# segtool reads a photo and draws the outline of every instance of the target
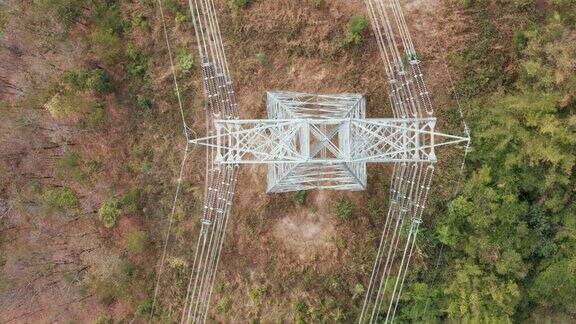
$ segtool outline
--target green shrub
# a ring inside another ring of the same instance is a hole
[[[105,30],[114,35],[120,36],[128,30],[131,24],[123,18],[120,7],[120,1],[111,1],[107,0],[105,1],[93,1],[94,6],[93,11],[93,16],[97,29],[101,30]]]
[[[306,318],[308,317],[309,313],[309,308],[307,304],[303,301],[301,300],[296,303],[293,308],[295,313],[294,316],[294,320],[298,323],[306,323]]]
[[[326,1],[324,0],[311,0],[311,3],[313,7],[318,8],[324,8],[326,5]]]
[[[194,65],[194,60],[192,54],[184,49],[180,49],[176,57],[176,62],[179,70],[184,73],[188,73],[193,69]]]
[[[561,20],[568,26],[576,26],[576,1],[572,0],[553,0],[552,3],[555,13],[559,15]]]
[[[227,314],[230,310],[232,305],[232,301],[230,297],[226,296],[222,298],[221,298],[218,303],[217,305],[217,309],[219,313],[223,314]]]
[[[131,25],[132,27],[136,27],[141,29],[145,31],[150,31],[151,27],[150,23],[147,16],[146,16],[141,13],[134,13],[132,16]]]
[[[363,35],[365,31],[369,24],[368,20],[361,16],[354,16],[350,18],[346,35],[346,41],[345,39],[346,44],[351,45],[360,45],[363,41]]]
[[[257,54],[256,53],[256,58],[260,65],[265,66],[269,64],[269,60],[266,54],[262,52]]]
[[[346,197],[344,196],[336,201],[336,203],[334,207],[334,213],[336,214],[337,218],[344,221],[352,219],[354,212],[355,207],[353,203]]]
[[[112,64],[117,62],[122,58],[121,54],[123,49],[121,37],[124,32],[129,28],[129,24],[122,16],[119,3],[113,4],[108,1],[94,1],[93,4],[94,5],[92,17],[96,26],[91,35],[91,41],[92,49],[95,55],[106,63]]]
[[[126,246],[129,251],[137,254],[142,253],[146,249],[147,241],[147,234],[143,231],[135,229],[131,230],[127,233],[126,240]]]
[[[530,290],[529,294],[536,303],[545,307],[549,307],[569,313],[573,313],[576,308],[576,257],[573,256],[561,259],[552,263],[547,267],[538,273]]]
[[[90,41],[91,39],[92,50],[95,56],[107,63],[111,64],[116,62],[119,60],[122,49],[122,42],[119,36],[115,34],[109,30],[105,29],[97,29],[91,33]]]
[[[149,298],[147,298],[137,307],[137,311],[136,311],[139,316],[147,316],[151,314],[153,310],[152,303],[153,305],[153,300]]]
[[[154,152],[151,146],[146,144],[142,145],[133,147],[130,153],[131,159],[130,163],[127,165],[128,169],[132,172],[136,172],[147,173],[151,170],[151,164],[150,162],[153,158]]]
[[[223,282],[220,282],[215,286],[214,291],[219,294],[223,292],[226,286],[227,285]]]
[[[529,8],[530,7],[534,4],[534,0],[514,0],[514,3],[516,7],[520,9],[524,9],[524,10]]]
[[[343,292],[346,287],[346,284],[343,279],[340,275],[336,275],[334,276],[333,276],[330,284],[333,290],[337,293]]]
[[[514,38],[513,40],[515,49],[518,51],[519,51],[523,50],[526,46],[528,41],[526,36],[524,32],[520,31],[519,31],[514,34]]]
[[[164,3],[164,5],[167,11],[173,14],[174,14],[180,11],[181,7],[178,1],[176,0],[165,0]]]
[[[109,74],[105,70],[101,69],[95,69],[91,71],[89,79],[87,81],[87,86],[92,90],[99,94],[107,94],[111,93],[115,91],[115,86]]]
[[[147,111],[151,110],[153,107],[153,103],[152,99],[149,98],[144,96],[137,96],[136,105],[140,110]]]
[[[82,69],[69,71],[65,72],[62,78],[65,87],[69,90],[74,92],[83,91],[90,89],[99,94],[107,94],[114,91],[114,86],[110,77],[105,70],[97,68],[91,71]]]
[[[100,220],[106,228],[111,228],[117,225],[120,217],[121,210],[118,203],[115,199],[109,199],[102,204],[98,212]]]
[[[102,168],[102,164],[100,161],[94,160],[90,160],[85,163],[85,169],[88,174],[93,174],[99,172]]]
[[[45,204],[51,208],[55,208],[65,210],[73,208],[78,205],[78,199],[74,192],[70,188],[66,187],[62,187],[60,188],[54,188],[48,189],[43,193],[42,197]]]
[[[382,207],[383,206],[380,206],[378,198],[374,197],[373,197],[369,199],[368,204],[368,215],[370,219],[374,224],[378,224],[384,217],[383,218],[383,213],[385,212]]]
[[[146,76],[148,69],[148,64],[149,58],[145,51],[136,47],[131,45],[126,51],[126,60],[127,64],[125,65],[127,74],[129,78],[143,78]]]
[[[187,13],[183,13],[179,11],[175,14],[175,22],[176,26],[179,26],[183,24],[184,23],[191,22],[191,16]]]
[[[140,204],[140,200],[142,192],[143,191],[139,188],[132,188],[126,192],[122,198],[121,202],[123,207],[126,212],[130,213],[134,213],[138,211]]]
[[[248,293],[250,299],[253,303],[257,303],[262,297],[266,295],[268,291],[267,287],[263,286],[258,286],[260,287],[255,287],[251,289],[250,288],[249,295]]]
[[[120,268],[120,272],[123,277],[128,279],[134,277],[137,271],[137,266],[132,262],[128,259],[124,257],[124,258],[121,259],[119,267]]]
[[[363,296],[365,292],[365,287],[360,283],[359,283],[355,285],[353,290],[352,292],[353,294],[352,299],[355,300],[355,299],[363,297]]]
[[[82,91],[86,90],[89,77],[89,73],[82,69],[78,69],[80,70],[75,70],[67,71],[63,74],[62,79],[65,86],[69,89],[73,91]]]
[[[91,290],[98,301],[102,304],[108,306],[110,305],[121,296],[121,288],[115,283],[113,278],[95,278],[90,284]]]
[[[303,191],[299,191],[292,193],[291,199],[294,204],[297,205],[302,205],[306,202],[305,201],[307,195],[307,191],[301,190]]]

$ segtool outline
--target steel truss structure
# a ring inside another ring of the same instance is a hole
[[[416,246],[416,240],[430,188],[436,160],[435,148],[442,145],[469,142],[469,132],[465,125],[465,136],[454,136],[436,132],[433,106],[399,0],[365,0],[372,27],[379,47],[386,77],[393,118],[365,118],[366,103],[363,95],[353,94],[319,95],[285,92],[268,92],[267,97],[268,120],[239,120],[237,105],[220,33],[214,0],[188,0],[198,45],[206,99],[206,136],[189,142],[206,147],[206,172],[205,201],[198,240],[181,319],[182,323],[198,323],[207,321],[211,297],[237,181],[239,165],[246,163],[264,163],[268,165],[268,192],[281,192],[319,188],[324,189],[359,190],[366,188],[366,163],[392,163],[393,169],[389,196],[390,204],[359,320],[359,323],[393,322]]]
[[[268,181],[268,192],[282,192],[315,189],[361,190],[366,188],[366,163],[423,162],[432,163],[436,161],[435,147],[467,141],[467,138],[435,132],[436,118],[365,118],[365,100],[363,96],[350,94],[338,95],[319,95],[283,92],[268,92],[268,119],[258,120],[214,120],[215,135],[189,141],[193,143],[212,147],[215,153],[214,162],[218,164],[269,164]]]

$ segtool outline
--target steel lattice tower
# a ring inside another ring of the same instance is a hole
[[[467,138],[439,133],[435,131],[436,118],[365,118],[366,102],[361,94],[342,94],[320,95],[289,92],[267,92],[268,119],[257,120],[227,119],[214,119],[215,135],[192,140],[191,143],[212,147],[216,164],[268,164],[268,192],[284,192],[313,189],[362,190],[366,188],[366,162],[382,163],[407,162],[412,163],[436,163],[435,147],[442,145],[466,142]]]
[[[207,321],[212,292],[237,184],[239,166],[249,163],[268,164],[268,193],[314,189],[365,190],[367,180],[366,163],[391,163],[393,167],[389,196],[390,204],[360,316],[359,322],[389,322],[394,320],[412,256],[431,184],[436,161],[436,147],[466,142],[466,149],[470,141],[468,129],[464,122],[464,137],[438,133],[431,99],[399,0],[364,0],[381,55],[393,117],[389,118],[367,118],[366,113],[366,99],[360,94],[333,94],[327,95],[286,92],[267,92],[267,119],[240,119],[231,76],[229,71],[213,0],[188,0],[195,30],[204,83],[206,123],[206,137],[189,139],[190,129],[185,131],[188,142],[206,147],[206,183],[201,226],[181,319],[183,323],[199,323]]]

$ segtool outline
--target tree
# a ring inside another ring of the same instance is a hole
[[[454,258],[446,271],[450,278],[443,292],[449,316],[456,319],[487,320],[510,320],[515,313],[515,309],[521,299],[520,280],[526,276],[528,266],[525,261],[530,255],[533,242],[524,217],[528,210],[528,204],[518,199],[516,192],[506,187],[498,186],[491,169],[485,166],[476,172],[467,183],[462,195],[451,203],[446,216],[437,227],[440,240],[451,248]]]
[[[554,309],[563,311],[572,315],[576,315],[576,256],[569,258],[563,258],[556,261],[551,264],[538,274],[529,292],[533,300],[538,304],[546,309]]]
[[[508,82],[496,87],[477,87],[483,83],[464,79],[458,88],[475,90],[467,93],[466,109],[471,112],[474,149],[470,156],[473,172],[466,182],[463,192],[450,203],[446,214],[435,226],[437,237],[447,248],[445,264],[441,270],[441,293],[434,295],[433,305],[445,305],[447,316],[459,320],[466,320],[496,322],[526,319],[541,311],[562,318],[563,314],[574,314],[576,309],[574,276],[576,262],[574,258],[576,223],[573,216],[576,211],[575,199],[576,135],[576,75],[574,71],[576,44],[565,41],[576,36],[576,31],[568,23],[571,15],[556,11],[560,8],[574,12],[576,2],[559,0],[552,4],[544,25],[531,25],[508,38],[510,49],[519,59],[512,63],[516,69]],[[482,26],[481,39],[471,46],[478,52],[464,56],[466,65],[485,67],[486,60],[498,61],[498,55],[490,52],[490,47],[478,44],[495,44],[498,38],[496,23],[483,20],[486,26]],[[486,7],[476,13],[485,14]],[[470,93],[478,96],[471,100]]]

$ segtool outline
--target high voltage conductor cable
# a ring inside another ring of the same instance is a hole
[[[402,196],[395,208],[397,215],[396,224],[389,247],[382,276],[380,282],[379,288],[376,294],[376,299],[373,311],[372,312],[371,321],[375,320],[382,305],[387,290],[386,290],[391,273],[392,264],[395,258],[400,240],[400,233],[403,227],[406,216],[407,218],[405,207],[406,191],[410,182],[409,179],[414,176],[412,175],[414,168],[410,166],[410,171],[407,177],[403,178],[403,183],[397,193]],[[393,299],[393,295],[391,299]]]
[[[399,303],[400,297],[404,284],[410,263],[413,254],[420,223],[421,225],[422,220],[413,218],[411,223],[407,241],[406,243],[405,252],[402,259],[401,268],[405,258],[408,245],[410,245],[410,249],[407,255],[408,257],[406,264],[403,271],[402,275],[397,277],[393,295],[391,302],[388,309],[386,321],[389,317],[391,322],[393,322],[397,309]],[[394,299],[394,294],[396,291],[396,287],[401,277],[400,287]],[[391,308],[394,303],[394,309]],[[399,272],[402,273],[402,271]]]
[[[406,194],[409,190],[411,191],[413,186],[414,180],[418,166],[417,164],[413,164],[410,168],[407,177],[403,178],[403,182],[398,192],[401,196],[400,202],[397,206],[398,216],[396,220],[396,226],[394,230],[386,259],[382,276],[376,298],[375,306],[372,313],[371,321],[375,321],[384,299],[389,279],[391,275],[392,265],[397,253],[399,244],[401,239],[401,233],[405,220],[407,217],[407,211],[405,207],[408,197]]]
[[[403,104],[399,97],[399,95],[396,90],[396,83],[394,75],[395,68],[392,65],[390,55],[384,39],[389,39],[388,31],[381,20],[378,15],[380,13],[375,7],[374,0],[365,0],[371,20],[370,18],[380,51],[382,59],[388,79],[389,92],[389,96],[391,100],[394,116],[397,118],[404,115],[401,110]],[[383,28],[384,30],[385,36],[383,36]]]
[[[416,207],[413,211],[412,224],[411,222],[407,241],[399,272],[400,275],[397,277],[393,295],[387,313],[386,322],[390,317],[390,321],[393,322],[397,309],[400,297],[408,271],[408,267],[409,267],[419,230],[419,227],[422,222],[421,215],[422,209],[418,206],[424,206],[429,192],[434,167],[431,164],[426,170],[424,177],[419,179],[423,184],[418,184],[422,190],[418,193]],[[410,248],[407,257],[408,257],[402,275],[402,266],[406,257],[406,253],[410,244]],[[396,294],[396,290],[399,282],[400,282],[400,286]],[[394,304],[394,308],[392,310],[392,304]],[[393,298],[395,294],[397,298]]]
[[[191,293],[194,294],[196,292],[191,290],[193,286],[192,283],[194,278],[195,269],[200,251],[201,242],[205,241],[204,233],[205,234],[204,228],[201,228],[197,242],[197,246],[195,252],[192,265],[192,269],[189,280],[185,302],[183,309],[184,309],[181,321],[183,324],[185,314],[187,314],[187,311],[189,300]],[[205,195],[203,213],[203,218],[205,218],[207,213],[207,209],[212,196],[211,180],[214,176],[215,170],[207,168],[206,173],[206,180],[207,187],[205,191],[204,190]],[[207,153],[209,149],[207,146]],[[202,256],[199,257],[202,258]],[[194,287],[195,290],[195,284]]]
[[[289,120],[321,115],[331,119],[342,115],[329,109],[348,105],[318,96],[296,96],[289,92],[285,101],[273,98],[276,109],[268,105],[270,120],[239,120],[232,82],[213,0],[188,0],[200,56],[204,87],[207,137],[188,142],[206,146],[206,176],[203,215],[180,322],[206,323],[237,180],[239,163],[267,163],[282,162],[277,167],[273,164],[269,165],[269,180],[276,192],[299,188],[336,188],[341,189],[365,187],[365,167],[361,163],[372,160],[413,162],[395,163],[390,192],[391,200],[361,317],[371,314],[370,321],[376,321],[383,304],[387,302],[387,320],[393,320],[414,250],[421,216],[425,205],[433,170],[418,161],[435,163],[434,147],[461,142],[464,138],[435,132],[432,105],[401,7],[397,0],[366,0],[388,82],[390,100],[395,118],[422,119],[421,123],[412,121],[400,124],[364,120],[364,112],[356,111],[350,134],[360,145],[349,148],[334,144],[331,140],[335,132],[329,133],[325,125],[307,122],[305,140],[309,135],[319,139],[317,144],[301,143],[309,152],[317,152],[321,161],[331,154],[339,156],[344,152],[356,152],[343,162],[344,168],[319,164],[287,166],[283,161],[298,161],[303,157],[291,146],[299,135],[300,125],[278,119],[287,114],[296,113]],[[392,273],[397,260],[400,264],[397,277]],[[295,106],[279,108],[280,101]],[[389,284],[394,286],[390,297],[387,289]],[[428,122],[423,117],[426,113],[431,116]],[[440,138],[446,142],[435,142],[435,138]],[[409,57],[406,65],[404,54]],[[318,108],[312,113],[312,107]]]
[[[209,0],[193,0],[189,0],[189,5],[198,42],[204,77],[205,90],[210,102],[210,106],[214,115],[217,116],[223,113],[228,118],[237,118],[237,108],[231,79],[219,28],[219,25],[213,1]]]
[[[168,228],[167,228],[164,242],[162,255],[160,264],[160,268],[158,272],[156,277],[156,281],[154,290],[153,301],[149,321],[151,321],[154,314],[157,296],[159,291],[160,283],[164,268],[165,262],[165,258],[168,250],[169,240],[177,203],[179,197],[183,174],[186,160],[190,153],[188,151],[188,142],[185,148],[184,156],[182,160],[178,179],[173,201],[173,204],[169,218]]]
[[[410,67],[417,89],[421,103],[428,115],[433,115],[433,107],[429,96],[429,92],[426,84],[423,78],[423,75],[419,63],[419,61],[416,56],[416,52],[414,46],[401,6],[398,0],[391,0],[390,3],[396,19],[398,28],[399,28],[404,43],[406,55],[407,55]],[[420,116],[422,116],[422,111],[420,111]]]
[[[391,52],[393,60],[393,65],[396,69],[400,69],[403,65],[402,60],[396,39],[391,25],[390,18],[384,4],[382,0],[376,0],[376,12],[378,13],[383,25],[385,33]]]
[[[206,279],[207,288],[203,299],[204,305],[204,320],[206,322],[208,306],[210,301],[212,290],[216,275],[216,271],[219,261],[223,244],[226,227],[228,220],[228,215],[232,200],[231,189],[235,184],[235,174],[237,166],[234,167],[226,166],[226,181],[221,182],[223,186],[222,188],[224,196],[221,201],[220,211],[221,217],[217,220],[218,224],[216,235],[215,243],[211,252],[211,267]]]
[[[218,229],[220,221],[219,214],[220,211],[218,207],[220,202],[223,189],[221,180],[227,176],[222,174],[224,170],[220,169],[216,178],[215,188],[216,194],[213,204],[216,208],[211,210],[214,212],[211,218],[207,222],[208,226],[211,226],[210,231],[210,237],[207,248],[204,246],[206,253],[206,257],[203,261],[202,270],[202,274],[200,278],[200,285],[198,288],[198,298],[194,308],[194,318],[197,318],[196,313],[202,316],[203,306],[206,301],[207,296],[206,295],[208,287],[207,279],[211,276],[212,268],[212,262],[214,259],[213,248],[218,237]]]
[[[430,164],[427,168],[424,164],[419,163],[407,164],[396,164],[393,172],[390,193],[391,203],[370,281],[360,317],[360,323],[367,321],[371,323],[378,321],[380,311],[385,301],[388,303],[385,322],[393,321],[399,300],[413,255],[422,213],[430,187],[434,167]],[[392,265],[399,251],[403,251],[397,276],[394,281],[391,296],[387,297],[388,291],[387,287],[392,275]],[[409,233],[404,241],[401,233],[405,230],[404,223],[408,223],[406,229]],[[387,256],[385,262],[382,255],[384,246],[387,246]],[[391,237],[390,241],[386,244],[386,237]],[[393,219],[396,226],[390,226]]]
[[[464,129],[464,133],[468,138],[464,151],[464,155],[460,169],[460,176],[458,181],[458,185],[456,187],[456,192],[459,190],[460,184],[464,175],[465,161],[466,163],[467,156],[470,150],[471,141],[470,137],[471,133],[470,129],[467,123],[461,107],[460,97],[457,92],[454,81],[450,72],[450,70],[445,57],[444,51],[441,50],[442,58],[443,62],[445,66],[452,90],[453,90],[458,109],[459,114],[461,118],[461,122]]]
[[[380,269],[382,265],[384,249],[382,249],[385,245],[389,251],[391,245],[386,238],[390,236],[389,232],[392,228],[392,224],[396,216],[396,212],[400,203],[397,198],[400,194],[401,182],[403,181],[407,167],[407,163],[401,163],[399,171],[396,166],[399,164],[395,165],[394,173],[396,176],[393,180],[393,184],[391,187],[391,194],[390,205],[385,227],[382,236],[371,280],[360,320],[362,322],[364,315],[368,310],[372,315],[372,310],[368,308],[372,302],[372,295],[374,295],[374,307],[378,306],[378,301],[380,297],[381,285],[377,283],[383,279],[380,276]],[[375,285],[379,288],[375,290]]]
[[[177,79],[172,50],[171,47],[167,30],[163,8],[162,0],[157,0],[157,4],[159,8],[165,42],[168,52],[169,60],[171,68],[171,72],[178,102],[178,104],[181,116],[184,132],[188,143],[188,132],[190,129],[187,124],[185,118],[183,106],[181,96],[179,85]]]
[[[180,112],[183,130],[186,141],[183,158],[181,164],[180,170],[174,197],[173,204],[169,218],[168,226],[164,242],[163,250],[160,262],[160,267],[156,277],[153,299],[149,321],[151,322],[154,314],[161,278],[163,274],[166,256],[176,207],[180,191],[185,163],[188,156],[189,142],[189,133],[191,129],[188,126],[186,122],[179,85],[177,79],[173,56],[166,25],[162,0],[157,0],[157,5],[159,10],[165,42],[167,48],[172,75]]]
[[[181,322],[184,323],[206,321],[209,302],[223,243],[227,223],[236,183],[237,166],[229,167],[224,167],[220,170],[211,170],[212,175],[210,189],[211,194],[206,204],[208,215],[204,218],[199,240],[203,243],[197,247],[197,255],[200,257],[195,257],[194,268],[190,278],[186,304],[183,313]]]
[[[204,34],[209,32],[207,29],[205,32],[202,22],[203,16],[197,1],[195,0],[195,5],[192,4],[192,0],[188,0],[189,5],[196,36],[198,44],[198,48],[202,64],[202,68],[204,81],[204,87],[205,93],[208,98],[208,103],[213,115],[219,115],[219,111],[216,111],[217,107],[215,105],[213,98],[215,90],[213,84],[215,81],[212,72],[214,62],[211,62],[209,52],[210,44],[208,44],[208,37]]]
[[[228,106],[230,110],[230,117],[238,117],[237,110],[231,78],[226,56],[225,54],[225,50],[221,36],[219,25],[213,0],[209,0],[211,7],[211,11],[213,14],[215,25],[215,33],[218,40],[219,48],[221,52],[221,58],[223,65],[223,73],[225,77],[225,83],[223,87],[228,95]]]
[[[391,216],[396,208],[395,205],[397,204],[396,195],[398,184],[403,176],[406,164],[395,163],[394,165],[392,177],[392,183],[390,187],[390,196],[389,198],[390,204],[383,231],[380,240],[378,251],[365,298],[360,317],[360,322],[362,322],[366,312],[371,311],[368,309],[372,296],[375,283],[374,280],[378,280],[377,277],[380,272],[380,268],[382,260],[382,254],[387,245],[388,241],[386,239],[389,234],[389,230],[392,218]]]
[[[234,165],[233,168],[232,181],[233,181],[230,189],[228,192],[227,209],[225,214],[229,214],[230,212],[237,182],[237,175],[239,167],[238,165]],[[224,239],[221,239],[217,257],[216,262],[215,268],[217,270],[220,259],[224,241]],[[229,218],[230,217],[225,218],[224,226],[222,230],[222,235],[225,235],[226,230]],[[209,304],[211,299],[212,288],[208,297],[208,303],[207,308],[209,308]],[[211,286],[212,287],[214,286],[216,275],[214,274],[212,279]]]
[[[207,164],[205,202],[200,231],[181,320],[182,323],[206,321],[208,314],[208,308],[210,300],[225,236],[226,227],[235,190],[238,167],[216,166],[213,159],[216,154],[215,138],[211,138],[207,150]],[[237,118],[238,114],[233,89],[220,32],[214,4],[212,0],[188,0],[189,5],[198,45],[204,81],[204,89],[207,99],[207,128],[213,119],[222,115],[226,118]]]
[[[411,88],[412,81],[406,78],[406,68],[401,57],[399,48],[396,42],[395,34],[385,5],[382,0],[379,0],[381,15],[386,21],[386,25],[389,31],[391,46],[394,48],[394,52],[396,56],[396,62],[397,70],[396,77],[401,81],[401,86],[404,90],[402,94],[410,112],[413,117],[421,116],[420,102],[415,99],[413,92]],[[406,36],[407,29],[402,28],[402,14],[392,1],[387,1],[392,10],[393,16],[399,31],[404,49],[404,53],[410,51],[410,43],[409,34]],[[408,111],[404,110],[404,115],[407,115]]]
[[[415,54],[415,49],[409,32],[408,27],[399,2],[396,0],[389,0],[388,3],[389,3],[395,18],[398,29],[400,33],[406,54],[409,55]]]
[[[389,94],[398,107],[401,117],[403,118],[407,116],[406,104],[411,104],[407,99],[411,96],[405,93],[405,77],[398,72],[403,70],[401,59],[390,24],[388,16],[381,2],[376,2],[376,13],[374,12],[371,1],[368,3],[372,12],[371,18],[380,22],[386,36],[386,41],[389,45],[390,55],[384,54],[385,64],[389,66],[390,72],[388,74],[391,90]],[[382,48],[386,54],[388,51],[388,47],[384,43],[384,39],[380,37],[378,41],[382,43],[381,50]]]

